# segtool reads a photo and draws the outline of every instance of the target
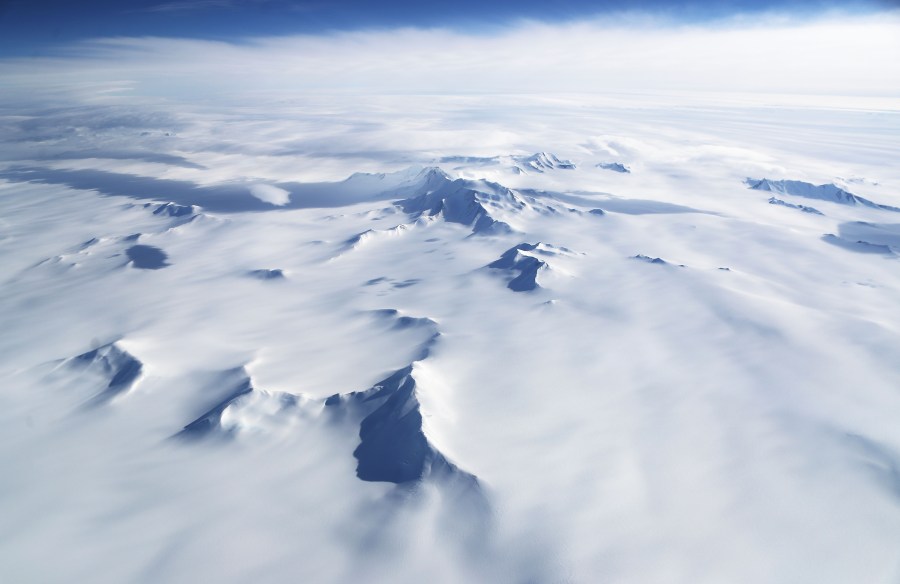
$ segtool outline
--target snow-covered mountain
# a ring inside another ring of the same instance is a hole
[[[889,582],[897,573],[900,380],[900,169],[886,163],[900,156],[896,112],[758,107],[686,108],[674,115],[668,107],[534,101],[515,114],[475,97],[344,105],[339,95],[325,102],[275,103],[263,110],[146,106],[112,124],[113,108],[34,109],[0,117],[10,139],[0,132],[0,376],[0,581],[13,583],[354,582],[637,582],[651,584]],[[797,152],[797,133],[811,127],[824,137]],[[319,126],[338,112],[350,129]],[[47,134],[62,122],[88,131]],[[811,180],[747,180],[746,176],[801,177]],[[539,152],[544,146],[578,162]]]
[[[497,183],[484,180],[453,180],[440,169],[431,168],[415,179],[412,185],[403,187],[399,192],[411,192],[409,197],[396,202],[400,209],[414,217],[439,217],[448,222],[461,224],[470,227],[475,234],[491,234],[510,233],[514,229],[510,224],[519,224],[515,217],[525,214],[552,214],[557,212],[554,207],[539,201],[534,197],[522,194]]]
[[[881,205],[862,197],[853,194],[839,187],[832,183],[817,185],[801,181],[791,180],[782,180],[774,181],[767,179],[756,180],[752,179],[746,179],[750,189],[771,192],[779,194],[833,202],[844,205],[859,205],[891,211],[900,211],[900,208],[887,205]]]
[[[564,170],[572,170],[576,169],[575,163],[569,160],[559,158],[556,154],[543,152],[526,155],[516,155],[510,154],[485,157],[473,156],[446,156],[439,159],[439,163],[451,165],[458,170],[473,168],[483,171],[492,167],[502,168],[515,175],[528,174],[542,174],[549,171]]]
[[[540,152],[527,157],[514,157],[516,164],[516,168],[523,172],[533,171],[540,173],[550,170],[573,170],[576,168],[575,164],[568,160],[562,160],[553,153]]]

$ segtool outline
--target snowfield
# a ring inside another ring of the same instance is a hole
[[[247,108],[220,103],[92,103],[52,107],[7,104],[0,112],[0,579],[10,583],[462,583],[826,584],[900,583],[900,213],[900,106],[852,98],[797,105],[801,98],[533,96],[374,96],[363,103],[337,95]]]

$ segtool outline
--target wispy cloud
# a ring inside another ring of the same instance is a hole
[[[287,95],[312,91],[434,93],[515,93],[711,91],[890,96],[900,96],[900,17],[895,12],[872,16],[840,17],[802,23],[765,19],[694,26],[596,21],[551,25],[525,22],[495,34],[471,34],[443,29],[403,29],[247,39],[240,43],[160,38],[123,38],[99,40],[69,48],[66,55],[57,58],[0,60],[0,73],[11,87],[29,91],[64,90],[68,85],[103,84],[124,88],[132,95],[206,98],[254,92]]]
[[[150,12],[189,12],[213,9],[230,8],[236,8],[239,4],[234,0],[179,0],[152,5],[135,11]],[[249,1],[253,3],[261,3],[266,0]],[[244,4],[249,3],[245,0]]]
[[[298,3],[287,0],[177,0],[150,5],[143,8],[128,10],[128,12],[156,12],[160,13],[171,12],[194,12],[219,9],[238,9],[250,6],[262,6],[273,7],[290,12],[309,12],[323,9],[329,5],[322,3],[316,3],[308,2]]]

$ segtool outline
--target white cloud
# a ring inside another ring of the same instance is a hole
[[[72,48],[65,57],[0,60],[0,75],[26,96],[33,91],[93,91],[105,85],[131,97],[228,98],[259,94],[291,95],[299,92],[510,93],[717,91],[886,96],[900,96],[900,17],[895,11],[873,16],[850,16],[800,23],[774,19],[711,25],[612,24],[599,21],[552,25],[525,22],[495,34],[471,34],[441,29],[407,29],[249,39],[239,44],[197,40],[154,38],[122,38],[97,40]]]
[[[256,184],[249,187],[251,194],[258,199],[276,206],[282,206],[290,203],[290,192],[284,189],[272,185],[264,184]]]

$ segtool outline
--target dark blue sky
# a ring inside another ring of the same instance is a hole
[[[428,0],[413,1],[341,0],[335,1],[293,0],[0,0],[0,55],[37,55],[56,50],[70,42],[89,38],[119,36],[162,36],[233,40],[245,37],[403,26],[448,27],[488,30],[523,18],[555,22],[627,12],[644,12],[677,21],[700,21],[773,10],[787,12],[801,19],[829,9],[848,9],[866,12],[898,7],[900,0],[863,0],[856,2],[833,0],[722,0],[715,2],[684,0]]]

